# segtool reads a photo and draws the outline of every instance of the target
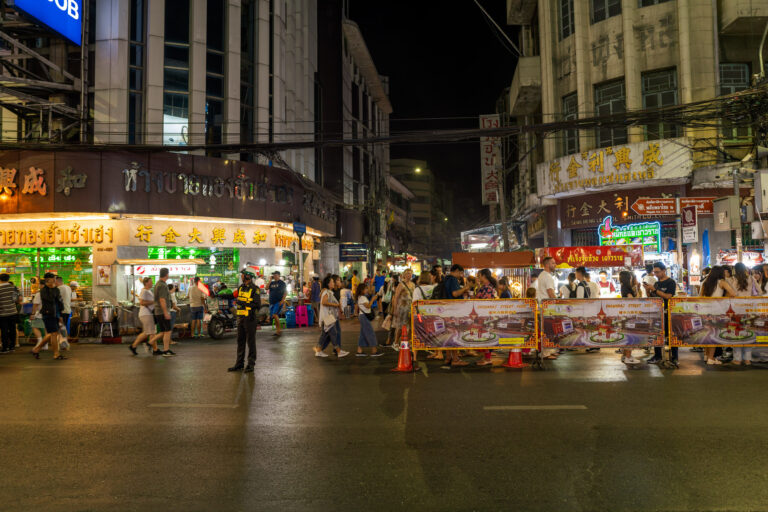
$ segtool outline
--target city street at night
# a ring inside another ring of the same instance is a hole
[[[568,352],[544,371],[477,368],[442,370],[438,361],[413,374],[392,374],[397,355],[389,349],[382,358],[314,358],[311,348],[318,332],[301,328],[276,339],[263,330],[257,334],[259,354],[254,374],[227,373],[234,357],[234,340],[183,342],[175,347],[178,357],[131,356],[125,345],[75,345],[67,361],[52,361],[48,351],[34,361],[27,347],[0,358],[0,387],[4,394],[0,427],[6,435],[0,449],[5,477],[0,493],[2,511],[43,510],[391,510],[407,508],[425,510],[763,510],[767,501],[765,434],[768,418],[760,391],[767,375],[764,370],[705,369],[697,354],[683,351],[680,370],[668,371],[651,366],[628,370],[610,349],[598,353]],[[343,346],[352,348],[357,338],[357,321],[343,322]]]

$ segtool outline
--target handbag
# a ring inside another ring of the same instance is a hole
[[[388,314],[381,323],[381,324],[380,328],[384,330],[390,330],[392,326],[392,323],[393,319],[392,314]]]

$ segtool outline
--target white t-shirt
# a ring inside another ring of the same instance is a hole
[[[364,314],[368,314],[371,312],[371,308],[367,307],[369,300],[366,296],[362,295],[360,296],[359,296],[357,301],[358,307],[360,312]]]
[[[321,327],[327,332],[335,323],[338,318],[339,312],[337,307],[327,306],[322,304],[324,300],[333,304],[338,304],[333,292],[328,289],[324,289],[321,293],[320,302],[321,302],[319,315]],[[322,321],[328,317],[329,321],[325,325]],[[333,317],[333,323],[330,323],[330,317]]]
[[[67,314],[71,314],[71,309],[72,289],[67,285],[63,284],[57,287],[60,291],[63,307],[62,313]]]
[[[570,297],[570,293],[571,289],[566,283],[559,288],[560,297],[566,299]]]
[[[651,274],[647,274],[642,278],[642,282],[643,284],[647,284],[652,287],[657,282],[657,278]],[[646,297],[648,296],[646,291],[644,287],[641,286],[641,295],[642,297]]]
[[[139,295],[142,300],[154,302],[154,296],[152,290],[143,288]],[[139,316],[153,316],[154,303],[153,305],[147,306],[141,306],[140,309]]]
[[[35,319],[42,319],[41,308],[42,304],[41,297],[39,292],[36,292],[33,298],[33,305],[37,305],[36,312],[34,316]]]
[[[536,290],[537,288],[536,298],[539,300],[550,298],[549,293],[548,295],[547,290],[551,289],[554,295],[555,291],[555,284],[553,276],[547,271],[542,271],[539,275],[536,281]]]
[[[431,298],[432,292],[436,285],[416,285],[414,289],[413,294],[412,301],[422,300],[427,300]]]
[[[590,292],[590,298],[598,298],[601,296],[600,293],[600,289],[598,284],[594,282],[588,280],[587,285],[589,286]]]

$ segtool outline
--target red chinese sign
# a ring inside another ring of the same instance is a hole
[[[640,267],[644,265],[642,246],[638,245],[628,245],[626,246],[596,246],[574,247],[554,247],[537,249],[537,259],[539,263],[547,256],[553,257],[558,268],[575,268],[580,266],[591,267]]]

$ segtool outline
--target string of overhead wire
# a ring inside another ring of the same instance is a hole
[[[662,125],[701,129],[718,129],[725,120],[731,128],[759,125],[768,115],[768,86],[764,85],[758,87],[707,100],[672,106],[650,109],[641,109],[606,115],[600,115],[570,120],[558,120],[525,125],[513,124],[496,128],[477,128],[393,130],[387,135],[376,135],[364,137],[346,137],[343,132],[327,133],[281,134],[281,138],[302,135],[307,137],[303,140],[290,140],[275,142],[208,144],[204,143],[180,145],[107,143],[101,144],[85,143],[0,142],[0,150],[29,149],[71,151],[133,150],[138,151],[185,151],[204,150],[228,153],[259,151],[283,151],[295,149],[390,144],[453,143],[476,140],[482,137],[506,137],[529,133],[545,134],[573,130],[625,128],[635,126]],[[256,133],[253,138],[266,137],[267,134]],[[145,136],[162,136],[144,131]]]

